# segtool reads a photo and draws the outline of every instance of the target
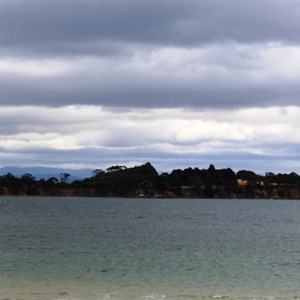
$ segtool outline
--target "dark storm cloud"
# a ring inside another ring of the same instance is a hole
[[[109,53],[109,42],[125,42],[172,45],[193,45],[230,40],[247,43],[270,41],[300,42],[298,31],[300,24],[300,3],[296,1],[197,1],[64,1],[0,1],[0,43],[2,51],[27,53],[28,54],[36,52],[40,55],[67,55],[73,53],[83,54],[90,53]],[[114,46],[112,51],[116,51]]]

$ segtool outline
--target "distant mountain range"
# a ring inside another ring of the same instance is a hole
[[[8,166],[0,168],[0,176],[5,175],[8,173],[10,173],[17,177],[19,177],[27,173],[28,173],[35,177],[37,179],[35,180],[43,179],[47,179],[51,177],[55,177],[60,180],[61,175],[59,174],[63,173],[67,173],[71,175],[68,180],[70,182],[77,180],[81,180],[85,178],[93,176],[92,175],[92,170],[90,169],[81,169],[77,170],[71,169],[64,169],[44,167],[17,167]]]

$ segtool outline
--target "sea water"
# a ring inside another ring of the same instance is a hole
[[[0,201],[0,300],[128,300],[143,299],[148,300],[223,299],[293,299],[300,298],[300,201],[276,200],[208,200],[167,199],[60,198],[2,197]]]

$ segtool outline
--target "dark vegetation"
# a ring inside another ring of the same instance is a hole
[[[267,172],[264,176],[258,175],[251,171],[241,170],[236,173],[229,168],[225,169],[217,169],[211,164],[208,169],[188,168],[183,170],[179,169],[174,170],[170,173],[166,173],[158,174],[154,167],[150,163],[130,168],[123,166],[113,166],[105,170],[94,170],[91,177],[80,181],[68,182],[70,174],[66,173],[62,173],[59,179],[52,177],[48,179],[37,180],[30,174],[25,174],[19,178],[9,173],[0,177],[0,195],[28,195],[51,196],[81,196],[104,197],[170,197],[178,198],[182,197],[193,198],[271,198],[300,199],[300,177],[297,173],[283,174],[275,174],[271,172]]]

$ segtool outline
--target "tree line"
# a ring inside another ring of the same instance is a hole
[[[91,177],[80,180],[69,182],[70,173],[61,173],[59,178],[54,177],[38,180],[28,173],[18,178],[10,173],[0,176],[0,195],[26,195],[49,196],[80,196],[103,197],[138,197],[203,198],[270,198],[293,199],[300,199],[300,177],[297,173],[293,172],[289,174],[276,174],[269,172],[263,175],[259,175],[254,172],[247,170],[241,170],[235,173],[231,168],[221,169],[216,169],[212,164],[206,169],[194,168],[176,169],[169,173],[163,173],[159,174],[149,162],[143,165],[129,168],[117,165],[109,167],[105,170],[97,169],[92,172]]]

